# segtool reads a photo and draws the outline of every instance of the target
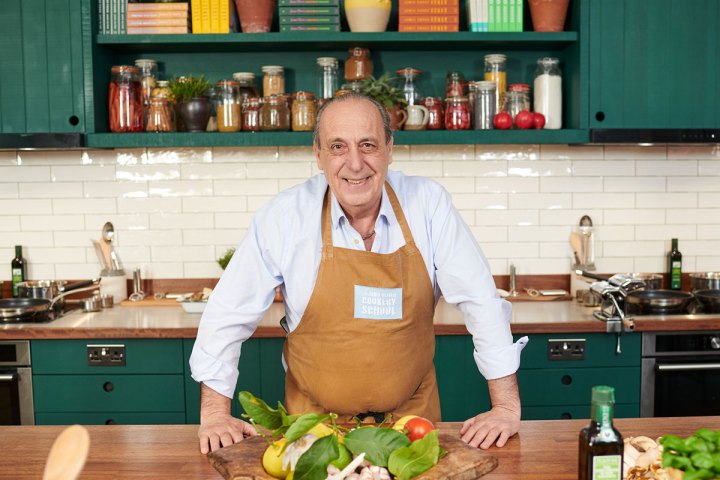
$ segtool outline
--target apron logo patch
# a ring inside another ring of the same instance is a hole
[[[402,319],[402,288],[378,288],[359,285],[354,285],[354,317],[359,319],[380,320],[389,320]]]

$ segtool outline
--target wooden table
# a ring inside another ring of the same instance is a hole
[[[196,438],[197,425],[147,426],[115,426],[88,426],[91,439],[90,454],[80,479],[173,479],[178,480],[221,479],[220,475],[209,464],[206,457],[199,453]],[[499,468],[482,478],[490,480],[510,479],[559,480],[577,479],[577,440],[579,431],[588,420],[554,420],[550,421],[523,421],[519,435],[511,439],[504,448],[492,448],[488,451],[499,458]],[[55,438],[64,427],[54,426],[21,426],[17,427],[0,427],[0,479],[41,479],[48,452]],[[679,417],[648,419],[618,419],[615,423],[624,436],[646,435],[654,437],[670,433],[686,436],[701,427],[720,429],[720,417]],[[460,423],[442,423],[439,429],[446,433],[458,433]]]

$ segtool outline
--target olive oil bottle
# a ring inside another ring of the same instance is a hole
[[[578,479],[583,480],[623,480],[623,453],[624,447],[622,435],[613,427],[614,405],[614,388],[607,386],[596,386],[592,388],[591,423],[582,429],[579,436],[579,470]]]
[[[670,286],[670,289],[675,290],[681,290],[682,284],[682,255],[678,248],[678,239],[674,237],[671,241],[671,250],[668,254],[668,270]]]
[[[16,244],[15,249],[15,257],[12,259],[11,264],[12,293],[13,297],[18,297],[18,289],[17,284],[26,280],[26,265],[25,260],[22,256],[22,246]]]

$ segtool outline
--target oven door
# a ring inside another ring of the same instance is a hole
[[[32,391],[32,379],[31,368],[27,367],[0,367],[0,425],[34,425],[34,411]]]

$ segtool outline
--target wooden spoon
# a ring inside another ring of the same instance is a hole
[[[583,239],[579,233],[573,232],[570,236],[570,241],[572,249],[573,249],[574,257],[576,265],[581,265],[581,260],[584,256],[583,245]]]
[[[88,454],[90,441],[89,434],[86,428],[80,425],[72,425],[63,430],[55,440],[48,455],[43,476],[43,480],[74,480],[78,477],[84,466]]]

